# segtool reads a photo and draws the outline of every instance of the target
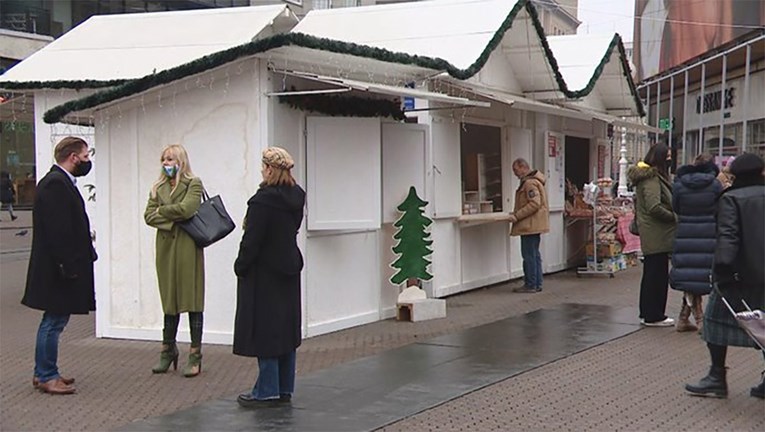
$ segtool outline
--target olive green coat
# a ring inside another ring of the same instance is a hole
[[[185,312],[202,312],[204,308],[204,254],[202,248],[198,248],[191,237],[175,223],[189,219],[198,210],[202,197],[203,187],[200,178],[181,178],[174,192],[167,181],[158,186],[156,197],[150,195],[144,215],[147,225],[157,228],[156,243],[156,266],[159,289],[164,314],[175,315]]]
[[[660,253],[671,253],[673,249],[677,219],[672,207],[672,186],[667,180],[660,176],[656,169],[640,161],[638,165],[629,169],[628,178],[635,188],[635,209],[642,251],[644,255],[648,255]]]

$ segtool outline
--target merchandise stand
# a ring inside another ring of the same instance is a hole
[[[586,246],[586,265],[577,269],[577,276],[584,274],[607,275],[613,279],[615,273],[637,264],[637,257],[635,253],[639,248],[639,240],[635,238],[627,238],[625,233],[629,218],[625,216],[632,212],[632,199],[627,196],[613,197],[609,194],[613,181],[609,178],[602,178],[585,186],[583,199],[585,203],[592,207],[592,239]]]
[[[597,203],[597,198],[600,192],[600,188],[594,184],[590,184],[589,195],[586,195],[585,202],[593,207],[592,216],[592,248],[594,265],[590,265],[590,256],[587,257],[587,265],[578,268],[577,272],[577,276],[584,274],[596,274],[609,275],[610,278],[614,278],[614,269],[610,266],[597,266],[598,250],[598,232],[601,227],[598,221],[598,208],[600,207]]]

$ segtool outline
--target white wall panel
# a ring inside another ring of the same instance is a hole
[[[508,279],[509,275],[507,266],[508,260],[508,228],[506,223],[490,223],[469,227],[463,227],[460,232],[461,238],[462,281],[464,289],[478,287]]]
[[[379,118],[307,117],[307,184],[308,230],[371,229],[380,228],[381,218],[381,135]]]
[[[144,224],[143,214],[151,186],[158,179],[161,151],[166,145],[180,143],[187,149],[193,170],[211,194],[220,194],[237,227],[230,236],[205,249],[206,286],[205,317],[205,341],[212,343],[230,343],[232,339],[233,319],[236,302],[236,280],[232,268],[241,235],[241,222],[246,211],[246,202],[256,190],[260,180],[260,147],[256,138],[260,122],[257,105],[252,97],[257,76],[250,63],[243,67],[243,75],[231,78],[227,86],[185,88],[182,81],[176,85],[174,96],[165,87],[163,98],[159,97],[159,91],[145,95],[141,103],[118,110],[113,107],[97,114],[109,123],[108,132],[97,136],[107,138],[99,155],[99,165],[107,169],[107,177],[99,176],[105,182],[100,187],[98,206],[106,210],[104,218],[99,219],[98,247],[108,247],[108,252],[99,259],[98,268],[109,273],[97,281],[97,291],[109,291],[108,315],[98,312],[97,327],[102,336],[161,340],[162,315],[155,270],[155,229]],[[178,333],[181,340],[188,340],[188,327],[184,317]],[[212,103],[200,104],[198,100],[205,100]]]
[[[435,220],[431,227],[431,237],[433,241],[432,247],[434,251],[432,257],[433,291],[435,297],[440,297],[460,291],[461,287],[460,235],[460,227],[451,219],[443,219],[439,220]]]
[[[462,213],[461,190],[460,131],[459,122],[452,121],[441,117],[434,117],[431,126],[432,146],[435,184],[433,208],[435,218],[456,217]]]
[[[311,336],[379,320],[380,314],[380,249],[377,230],[333,235],[312,235],[307,239],[306,254],[306,298],[307,312],[305,318],[308,327],[307,334]]]

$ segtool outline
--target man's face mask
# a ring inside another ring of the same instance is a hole
[[[76,177],[80,177],[84,176],[88,174],[92,168],[92,161],[88,160],[87,161],[79,159],[78,156],[79,163],[75,165],[75,170],[73,174]]]

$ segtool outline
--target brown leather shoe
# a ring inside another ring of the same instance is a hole
[[[46,393],[53,394],[58,394],[62,395],[75,393],[76,389],[73,386],[65,384],[62,379],[58,378],[42,383],[40,383],[37,388],[41,391]]]
[[[60,377],[59,377],[62,382],[67,385],[71,385],[75,382],[75,378],[66,378],[62,376]],[[33,382],[32,380],[33,387],[37,389],[38,388],[40,384],[39,379],[38,377],[33,377]]]

